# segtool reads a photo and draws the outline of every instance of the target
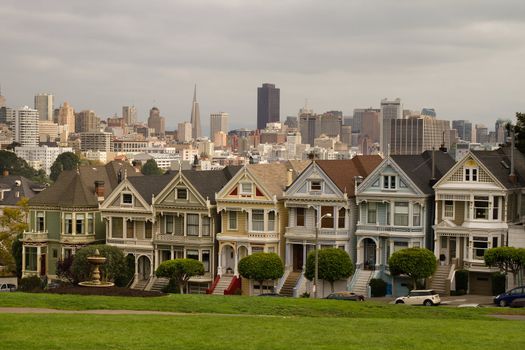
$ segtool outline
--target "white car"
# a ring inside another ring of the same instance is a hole
[[[439,295],[435,291],[431,290],[413,290],[406,296],[399,297],[395,300],[395,304],[420,305],[428,306],[439,305],[441,302]]]
[[[17,288],[16,287],[14,284],[4,283],[0,283],[0,292],[11,292],[16,291]]]

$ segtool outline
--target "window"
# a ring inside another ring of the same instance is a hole
[[[445,200],[444,203],[444,218],[454,218],[454,201],[450,200]]]
[[[123,238],[123,218],[115,218],[115,217],[111,219],[112,227],[112,237],[117,238]]]
[[[198,250],[187,250],[186,254],[186,258],[188,259],[199,260],[199,254]]]
[[[174,230],[174,216],[172,215],[166,215],[165,220],[165,230],[166,234],[173,234]]]
[[[197,214],[187,214],[187,229],[186,231],[187,235],[192,236],[198,236],[199,234],[199,215]]]
[[[44,212],[37,212],[37,228],[36,226],[37,232],[41,232],[45,230]]]
[[[498,220],[499,218],[499,209],[500,201],[501,197],[497,196],[496,196],[494,197],[493,198],[493,202],[492,219],[494,220]]]
[[[208,250],[203,250],[202,253],[202,262],[204,266],[204,270],[205,272],[209,272],[210,270],[210,251]]]
[[[344,208],[340,208],[338,212],[338,228],[345,228],[345,223],[346,209]]]
[[[64,248],[63,253],[63,258],[66,259],[70,258],[73,254],[73,252],[72,248]]]
[[[122,202],[120,202],[124,205],[132,205],[133,203],[133,197],[131,193],[123,193],[122,196]]]
[[[53,258],[57,258],[58,256],[58,251],[57,249],[53,249],[52,252],[52,254]]]
[[[333,216],[329,217],[325,217],[322,219],[321,226],[323,228],[334,228],[333,208],[333,207],[326,206],[322,206],[321,209],[321,217],[327,215],[327,214],[331,214]]]
[[[484,256],[485,251],[488,247],[488,238],[486,237],[478,237],[474,236],[473,239],[474,258],[477,259],[482,260]]]
[[[275,231],[275,213],[274,211],[270,211],[268,214],[268,231]]]
[[[76,234],[83,234],[84,232],[84,218],[85,218],[84,214],[79,214],[77,213],[75,217],[76,225]]]
[[[177,191],[177,199],[187,200],[187,189],[183,188],[178,188]]]
[[[126,238],[134,238],[134,221],[126,221]]]
[[[396,241],[394,243],[394,251],[392,252],[396,252],[400,250],[408,248],[408,242],[404,242]]]
[[[498,237],[492,237],[492,248],[494,248],[498,247]]]
[[[202,219],[202,236],[209,236],[210,234],[210,221],[211,223],[210,217],[206,216],[203,216]]]
[[[396,176],[394,175],[384,175],[383,178],[383,189],[396,189]]]
[[[394,206],[394,225],[397,226],[408,226],[408,202],[396,202]]]
[[[37,247],[25,247],[25,269],[28,271],[37,271]]]
[[[94,214],[92,213],[88,213],[87,216],[87,234],[94,234]]]
[[[412,247],[415,248],[420,248],[420,242],[413,242]]]
[[[251,195],[252,193],[252,184],[250,183],[241,183],[241,186],[240,191],[241,195]]]
[[[488,220],[489,218],[489,197],[485,196],[474,196],[474,218],[477,219],[483,219]]]
[[[262,210],[253,210],[252,213],[252,231],[264,231],[264,211]]]
[[[152,237],[152,223],[148,221],[146,221],[145,226],[145,238],[147,239],[151,239]]]
[[[413,205],[413,226],[421,226],[421,206],[417,203]]]
[[[465,181],[472,182],[477,182],[478,180],[478,169],[476,168],[465,168],[465,175],[464,177]]]
[[[65,234],[72,234],[73,232],[73,225],[72,214],[65,214]]]
[[[228,214],[228,229],[231,230],[237,230],[237,212],[231,211],[229,211]]]
[[[320,191],[322,190],[322,186],[321,181],[315,180],[310,182],[310,190],[313,191]]]
[[[305,224],[305,209],[303,208],[296,208],[296,226],[304,226]]]
[[[264,247],[260,246],[252,246],[252,254],[255,253],[259,253],[264,252]]]
[[[369,202],[368,204],[368,208],[367,223],[374,224],[376,223],[377,217],[377,203],[373,202]]]

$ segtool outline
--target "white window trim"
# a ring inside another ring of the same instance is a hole
[[[182,200],[189,201],[189,192],[187,188],[186,188],[178,187],[180,188],[176,188],[175,191],[176,196],[176,200]],[[185,190],[186,192],[186,198],[179,198],[179,193],[178,191],[181,190]]]
[[[323,192],[324,188],[324,181],[315,179],[311,180],[310,179],[308,186],[309,188],[309,192],[314,192],[316,193]],[[321,189],[313,189],[311,184],[315,182],[319,182],[320,188]]]
[[[253,193],[253,184],[250,182],[243,182],[239,183],[239,194],[242,195],[252,195]],[[250,185],[250,192],[244,191],[244,185]]]
[[[120,196],[120,204],[123,206],[134,206],[134,197],[132,193],[127,191],[126,192],[122,192]],[[125,203],[124,200],[124,195],[129,195],[127,194],[131,195],[131,203]]]
[[[464,167],[463,174],[463,181],[468,182],[479,182],[479,167]],[[476,170],[476,181],[472,180],[472,170]],[[467,170],[469,170],[469,178],[467,181],[466,176]]]
[[[382,190],[389,191],[394,191],[398,190],[399,186],[398,181],[398,176],[395,174],[390,174],[386,173],[381,175],[381,181],[380,185]],[[389,177],[389,185],[390,183],[390,177],[394,177],[394,186],[393,188],[389,187],[384,187],[384,183],[385,177]]]
[[[446,204],[445,204],[447,200],[443,200],[442,204],[443,204],[442,218],[443,220],[448,219],[454,220],[455,218],[455,210],[456,210],[455,206],[455,202],[456,201],[452,200],[452,217],[446,216]],[[468,204],[466,207],[468,208]]]
[[[236,211],[228,211],[227,219],[228,223],[228,225],[227,226],[229,231],[238,231],[239,229],[239,221],[238,212]],[[231,227],[230,222],[231,224],[230,218],[230,214],[231,216],[234,212],[235,216],[235,222],[236,224],[235,228]]]

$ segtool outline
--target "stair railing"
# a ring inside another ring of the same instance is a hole
[[[213,294],[213,292],[217,285],[220,279],[220,277],[221,276],[217,275],[214,280],[211,286],[209,286],[211,287],[206,289],[206,294]]]

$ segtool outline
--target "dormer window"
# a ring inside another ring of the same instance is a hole
[[[322,184],[320,180],[312,180],[310,183],[310,191],[321,191],[322,189]]]
[[[466,167],[464,173],[464,180],[467,182],[477,182],[478,180],[478,168],[470,167]]]
[[[126,205],[132,205],[133,203],[133,197],[131,193],[122,193],[121,202],[121,204]]]
[[[252,190],[252,183],[241,183],[240,190],[241,195],[251,195],[253,191]]]
[[[386,189],[391,190],[396,189],[396,176],[394,175],[383,175],[383,189]]]
[[[187,198],[187,189],[183,188],[178,188],[177,191],[177,199],[182,200],[186,200]]]

